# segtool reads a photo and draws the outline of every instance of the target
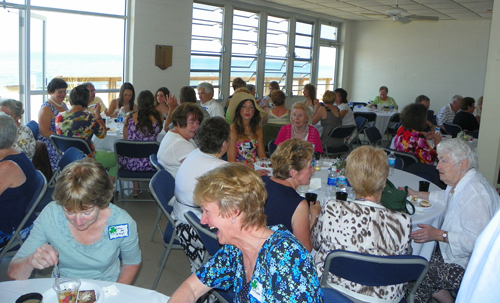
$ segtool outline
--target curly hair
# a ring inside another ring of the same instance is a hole
[[[241,77],[237,77],[233,79],[232,84],[233,89],[235,90],[239,88],[246,88],[246,83]]]
[[[276,150],[271,157],[271,162],[273,169],[273,177],[283,180],[290,178],[290,170],[294,170],[299,171],[305,168],[312,159],[314,151],[312,144],[305,140],[295,138],[287,140],[278,145]]]
[[[427,127],[426,123],[427,115],[427,108],[422,104],[412,103],[404,107],[400,115],[401,122],[404,129],[409,130],[415,130],[421,132],[425,131]]]
[[[161,122],[162,120],[161,114],[156,109],[155,104],[154,106],[155,98],[150,90],[144,90],[139,93],[137,101],[137,111],[138,115],[137,120],[137,129],[145,135],[154,134],[153,124],[151,120],[152,115],[158,122],[161,130],[163,126]],[[132,117],[132,115],[128,115],[126,122],[126,126],[128,126],[129,121]]]
[[[4,106],[10,109],[16,117],[20,118],[24,114],[23,103],[19,101],[12,99],[3,99],[1,100],[0,101],[0,106]]]
[[[229,140],[230,132],[230,127],[226,120],[222,117],[214,116],[216,117],[211,117],[203,121],[199,128],[197,132],[196,141],[201,151],[208,154],[214,154],[220,152],[222,147],[223,143]]]
[[[180,105],[173,111],[172,116],[172,121],[173,125],[178,127],[183,128],[187,126],[187,122],[189,115],[193,115],[200,123],[203,121],[203,113],[199,106],[195,104],[191,103],[184,103]]]
[[[17,125],[12,117],[0,111],[0,149],[11,148],[14,143],[17,139],[18,131]]]
[[[130,100],[128,106],[130,107],[125,111],[129,112],[133,110],[134,106],[135,94],[135,90],[132,84],[128,82],[124,82],[126,83],[123,83],[120,89],[118,100],[118,108],[120,109],[123,105],[124,102],[123,95],[126,89],[127,90],[131,90],[132,92],[132,96]]]

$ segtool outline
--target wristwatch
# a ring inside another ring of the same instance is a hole
[[[448,243],[448,232],[446,231],[444,231],[442,236],[443,238],[443,242]]]

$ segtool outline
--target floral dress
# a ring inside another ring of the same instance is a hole
[[[401,126],[398,130],[394,140],[394,149],[398,151],[409,153],[416,156],[420,162],[430,164],[434,164],[435,160],[436,162],[437,154],[435,148],[432,148],[429,144],[423,133],[415,130],[408,130]]]
[[[60,158],[60,156],[56,148],[52,143],[49,137],[44,137],[40,132],[37,139],[37,140],[41,142],[46,144],[52,170],[56,171]],[[41,107],[48,106],[51,110],[53,114],[54,118],[51,121],[49,130],[55,133],[56,131],[55,120],[59,113],[59,111],[49,102],[47,101],[43,103]],[[65,103],[62,104],[66,111],[68,110],[68,109]]]
[[[143,131],[138,128],[133,118],[129,118],[127,130],[128,130],[128,136],[127,140],[138,141],[156,141],[159,134],[161,130],[159,121],[153,123],[154,134],[144,134]],[[151,164],[149,158],[137,158],[121,157],[121,155],[118,159],[120,165],[124,168],[128,170],[135,171],[154,171],[155,169]]]
[[[323,302],[323,296],[315,269],[313,260],[302,244],[282,225],[268,227],[275,232],[265,241],[258,254],[251,281],[247,283],[242,252],[234,245],[225,245],[207,262],[195,273],[199,280],[208,287],[227,290],[233,287],[235,294],[234,302],[269,302]]]
[[[33,133],[30,128],[24,125],[20,125],[18,129],[18,135],[16,141],[12,146],[14,148],[20,150],[25,153],[27,157],[31,160],[32,160],[35,152],[36,145],[36,141],[34,137]]]
[[[250,163],[254,163],[256,162],[258,158],[257,154],[258,148],[258,141],[255,139],[250,139],[252,140],[236,142],[236,148],[237,154],[236,161],[239,162],[247,164]]]
[[[87,112],[79,111],[74,113],[64,112],[59,114],[56,118],[55,125],[56,123],[56,134],[69,137],[77,137],[85,139],[89,144],[92,150],[95,150],[91,140],[94,133],[99,139],[106,137],[106,129],[102,125],[98,123],[94,116]]]

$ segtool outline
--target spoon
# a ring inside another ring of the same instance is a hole
[[[57,262],[54,266],[55,270],[55,286],[56,284],[59,289],[59,283],[60,273]]]

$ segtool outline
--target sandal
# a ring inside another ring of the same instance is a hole
[[[134,190],[132,194],[134,196],[132,197],[137,197],[142,194],[143,191],[141,190]]]

